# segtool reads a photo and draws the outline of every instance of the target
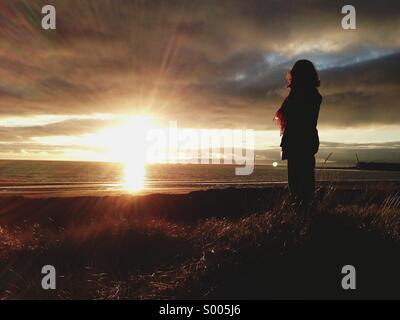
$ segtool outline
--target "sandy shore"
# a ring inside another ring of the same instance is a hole
[[[21,183],[0,183],[0,197],[13,197],[18,196],[32,198],[49,198],[80,197],[129,196],[133,197],[156,194],[183,195],[198,191],[210,191],[210,195],[213,191],[230,190],[263,189],[267,191],[272,188],[286,188],[287,182],[259,182],[258,183],[250,182],[246,184],[239,183],[228,186],[224,183],[219,184],[203,185],[202,184],[174,187],[144,187],[142,190],[134,192],[128,191],[123,185],[112,183],[108,184],[102,183],[43,183],[39,184]],[[319,181],[316,188],[334,186],[338,188],[353,189],[361,189],[366,187],[383,188],[398,186],[400,185],[400,180],[395,179],[391,180],[357,180],[335,181]]]

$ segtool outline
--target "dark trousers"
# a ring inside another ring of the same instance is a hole
[[[315,167],[315,159],[314,155],[300,155],[293,157],[289,157],[287,165],[288,169],[288,179],[289,187],[291,195],[295,201],[306,206],[308,206],[312,200],[314,195],[315,183],[315,175],[314,171]]]

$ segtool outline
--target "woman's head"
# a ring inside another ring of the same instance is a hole
[[[288,87],[292,88],[299,87],[320,87],[320,82],[318,74],[314,65],[311,61],[307,60],[298,60],[294,65],[287,75]]]

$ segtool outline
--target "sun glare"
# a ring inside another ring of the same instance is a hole
[[[125,188],[128,192],[135,192],[140,191],[144,187],[146,175],[146,142],[144,138],[148,130],[152,128],[151,118],[143,116],[137,116],[129,119],[118,128],[116,130],[113,136],[114,140],[112,149],[115,154],[124,165],[124,176],[123,180]]]
[[[135,192],[139,191],[144,187],[146,174],[146,142],[145,138],[147,133],[153,126],[152,118],[148,116],[132,116],[123,121],[120,125],[111,128],[107,128],[96,134],[92,142],[97,146],[104,147],[106,160],[123,163],[124,169],[122,181],[126,190],[130,192]]]
[[[128,192],[137,192],[143,189],[145,181],[146,175],[146,168],[145,164],[132,163],[125,163],[124,171],[124,175],[123,179],[124,187]]]

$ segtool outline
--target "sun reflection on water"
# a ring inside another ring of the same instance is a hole
[[[143,162],[143,164],[139,164],[138,162],[133,162],[135,163],[126,163],[124,169],[124,178],[123,176],[124,186],[125,190],[131,193],[137,192],[143,189],[144,187],[146,176],[146,166]]]

